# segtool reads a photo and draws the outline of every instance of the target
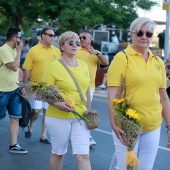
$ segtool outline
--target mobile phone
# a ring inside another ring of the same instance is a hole
[[[17,45],[21,44],[19,43],[21,42],[17,42]]]

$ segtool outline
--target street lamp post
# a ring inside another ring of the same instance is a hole
[[[165,42],[164,47],[164,56],[166,60],[169,56],[169,34],[170,20],[170,0],[163,0],[163,10],[166,10],[166,25],[165,36],[165,40],[164,44]]]

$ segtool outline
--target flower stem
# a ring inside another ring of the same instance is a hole
[[[78,117],[83,120],[88,124],[91,124],[91,122],[83,116],[78,113],[75,111],[73,111],[73,114],[77,117]]]

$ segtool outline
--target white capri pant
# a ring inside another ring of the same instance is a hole
[[[86,123],[82,120],[80,120],[81,124],[81,126],[77,119],[63,119],[46,116],[45,120],[47,128],[49,132],[52,146],[52,153],[55,154],[60,155],[64,155],[67,151],[69,140],[71,140],[73,154],[89,154],[89,131],[87,128]]]
[[[139,159],[140,163],[138,166],[138,170],[152,170],[156,156],[159,144],[160,136],[160,128],[161,130],[160,126],[159,128],[153,131],[147,132],[142,132],[142,133],[139,138],[138,142],[137,142],[135,147],[134,150],[137,155],[138,159]],[[126,170],[126,157],[125,153],[127,152],[127,147],[123,145],[117,137],[113,130],[112,132],[115,148],[115,152],[113,156],[111,164],[109,170]]]
[[[46,102],[44,102],[36,100],[31,99],[30,104],[31,102],[31,107],[34,109],[43,109],[41,108],[46,109],[47,109],[48,105],[48,103]]]
[[[91,103],[92,101],[95,90],[94,89],[92,90],[91,88],[90,93]]]

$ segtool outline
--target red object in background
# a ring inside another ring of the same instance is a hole
[[[95,86],[97,87],[102,84],[103,79],[104,75],[104,73],[107,73],[107,69],[102,68],[98,68],[96,74]]]

